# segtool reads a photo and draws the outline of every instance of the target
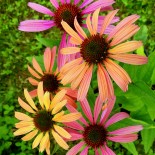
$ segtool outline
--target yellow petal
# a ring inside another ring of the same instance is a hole
[[[42,139],[40,143],[40,147],[39,151],[42,152],[44,151],[49,141],[49,134],[50,133],[46,132],[44,137]]]
[[[33,130],[34,128],[34,126],[27,126],[29,127],[25,127],[21,128],[14,132],[15,137],[16,136],[25,134]]]
[[[48,111],[50,104],[50,94],[51,93],[47,92],[45,93],[43,99],[44,97],[44,104],[47,111]]]
[[[57,132],[63,137],[69,139],[71,138],[71,136],[66,130],[59,126],[55,125],[54,124],[54,128],[56,131]]]
[[[52,114],[55,114],[61,110],[64,105],[66,105],[67,101],[68,100],[64,100],[60,102],[54,107],[53,111],[52,109]]]
[[[65,141],[53,130],[52,129],[52,134],[55,140],[63,149],[67,150],[69,147]]]
[[[73,113],[67,114],[57,118],[57,119],[54,120],[57,122],[72,122],[77,120],[82,116],[81,113],[77,112]]]
[[[43,86],[43,82],[39,82],[37,90],[37,93],[40,105],[41,105],[42,109],[44,109],[44,103],[43,105],[44,101],[43,96],[44,95]]]
[[[33,131],[29,133],[23,137],[22,138],[23,141],[28,141],[35,137],[38,132],[37,128],[36,130]]]
[[[35,139],[33,142],[32,147],[33,148],[37,147],[39,144],[43,136],[43,133],[40,133]]]
[[[64,111],[62,111],[58,113],[51,119],[54,121],[61,117],[63,114],[64,116]]]
[[[31,107],[37,111],[38,111],[37,107],[35,106],[34,102],[31,97],[28,91],[26,90],[28,89],[24,89],[24,95],[27,101]]]
[[[34,125],[33,121],[20,121],[20,122],[15,124],[15,127],[18,128],[27,127],[25,126],[30,126]]]
[[[49,140],[46,147],[46,153],[49,155],[50,155],[50,140]]]
[[[35,111],[27,104],[19,97],[18,100],[19,103],[22,108],[31,113],[35,113]]]
[[[58,102],[60,102],[65,95],[67,91],[66,90],[62,90],[56,94],[51,103],[49,110],[51,110],[55,107]]]
[[[30,121],[34,119],[25,114],[20,112],[15,112],[15,117],[20,120],[26,121]]]

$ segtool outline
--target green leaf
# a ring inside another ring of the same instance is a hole
[[[136,53],[140,55],[145,56],[144,50],[144,46],[142,46],[136,50]]]
[[[138,153],[136,149],[135,145],[132,141],[132,143],[121,143],[121,145],[134,155],[138,155]]]
[[[155,139],[155,129],[144,129],[141,133],[142,138],[142,142],[144,146],[145,153],[149,153],[148,152],[152,145]]]
[[[52,48],[54,46],[59,46],[60,42],[60,40],[56,39],[52,39],[42,38],[42,37],[38,35],[37,37],[36,35],[36,39],[43,45],[47,47],[51,47]]]

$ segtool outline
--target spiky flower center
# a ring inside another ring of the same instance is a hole
[[[86,127],[85,128],[84,132],[83,133],[84,140],[88,146],[92,147],[93,148],[97,148],[103,145],[106,140],[107,132],[102,125],[94,124],[95,125],[90,125]]]
[[[60,82],[57,77],[56,75],[50,74],[46,74],[42,77],[41,81],[43,81],[43,87],[44,91],[48,91],[54,94],[56,93],[59,87],[60,83]]]
[[[53,117],[50,112],[43,110],[40,111],[35,115],[34,120],[34,124],[36,127],[37,128],[41,131],[44,132],[49,131],[52,127],[54,123],[52,120]]]
[[[95,64],[100,63],[107,57],[108,53],[107,50],[108,52],[109,47],[108,42],[107,44],[105,40],[102,35],[101,37],[99,34],[94,35],[87,37],[89,38],[84,39],[83,43],[81,45],[81,49],[80,51],[81,55],[85,61],[91,64]]]
[[[82,16],[81,9],[76,6],[77,5],[71,4],[62,4],[62,6],[61,4],[55,12],[54,19],[54,20],[58,28],[61,28],[59,29],[64,30],[61,24],[62,20],[68,23],[70,27],[73,27],[71,28],[75,29],[74,26],[74,20],[76,16],[78,23],[79,21],[80,26],[82,23]]]

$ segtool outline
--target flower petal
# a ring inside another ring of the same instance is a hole
[[[34,119],[25,114],[20,112],[15,112],[15,116],[18,120],[29,121],[30,121]]]
[[[96,34],[98,29],[98,18],[100,10],[100,8],[99,8],[93,13],[92,18],[92,23],[93,29],[93,33]]]
[[[56,105],[52,111],[52,114],[56,114],[57,113],[66,105],[67,101],[68,100],[64,100],[60,102],[56,104]]]
[[[36,129],[32,131],[23,137],[22,138],[23,141],[28,141],[35,137],[38,132],[38,130]]]
[[[45,92],[43,99],[44,101],[44,105],[47,111],[49,110],[50,104],[50,93],[49,92]]]
[[[43,135],[42,131],[35,139],[33,142],[32,147],[33,148],[37,147],[39,144],[43,136]]]
[[[49,138],[49,132],[46,132],[44,136],[41,140],[40,143],[40,147],[39,151],[42,152],[44,151],[50,139]]]
[[[58,9],[59,5],[57,1],[58,0],[50,0],[50,1],[55,8]]]
[[[37,71],[42,75],[44,75],[42,70],[40,66],[36,60],[37,59],[33,58],[32,63],[35,70]]]
[[[36,80],[30,77],[28,79],[31,84],[35,86],[37,86],[39,82]]]
[[[16,136],[17,136],[25,134],[33,130],[34,128],[34,126],[26,126],[28,127],[24,127],[17,130],[13,133],[15,137]]]
[[[80,48],[76,47],[65,47],[67,48],[62,48],[61,51],[62,54],[73,54],[79,52],[80,52]]]
[[[28,65],[28,69],[31,74],[35,77],[39,79],[42,77]]]
[[[43,87],[43,82],[39,82],[37,90],[37,93],[40,105],[41,105],[42,109],[44,109],[44,96],[43,98],[44,94]]]

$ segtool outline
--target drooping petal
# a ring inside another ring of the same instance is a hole
[[[113,79],[116,83],[123,91],[127,91],[128,87],[128,85],[131,81],[130,77],[129,76],[126,71],[117,64],[112,61],[113,60],[108,59],[107,58],[105,62],[104,60],[104,63],[108,72]]]
[[[54,25],[55,27],[55,22],[50,20],[28,20],[20,22],[20,24],[18,28],[20,31],[31,32],[38,32],[46,30],[52,28]]]
[[[18,120],[29,121],[33,120],[34,119],[29,116],[23,113],[19,112],[15,112],[15,116]]]
[[[38,132],[37,128],[36,130],[34,130],[29,133],[23,137],[22,138],[23,141],[28,141],[35,137]]]
[[[88,69],[83,78],[81,82],[79,87],[78,94],[77,98],[79,101],[84,99],[86,97],[90,84],[92,76],[93,66],[92,64]]]
[[[114,17],[118,11],[118,10],[119,9],[115,10],[109,13],[105,18],[103,22],[103,23],[102,27],[100,31],[100,35],[103,35],[105,31],[105,30],[109,25]]]
[[[73,147],[68,151],[66,155],[76,155],[84,145],[85,144],[82,140],[82,142],[80,142]]]
[[[60,135],[65,138],[68,139],[72,138],[71,137],[71,136],[66,130],[59,126],[55,125],[54,126],[55,131],[59,133],[59,135]]]
[[[43,136],[43,135],[42,131],[35,139],[33,142],[32,147],[33,148],[37,147],[39,144]]]
[[[38,108],[36,106],[29,93],[26,88],[25,90],[24,88],[24,95],[26,99],[29,104],[34,110],[38,111]]]
[[[134,133],[139,131],[143,129],[143,126],[141,125],[135,125],[137,126],[132,126],[126,127],[119,129],[116,130],[111,132],[108,132],[108,134],[117,135],[122,135]]]
[[[84,99],[81,101],[80,100],[80,104],[85,115],[89,120],[92,124],[93,122],[93,118],[92,114],[91,109],[88,102],[86,98]]]
[[[127,135],[122,135],[110,137],[107,137],[107,139],[112,141],[117,142],[125,143],[132,142],[136,140],[137,140],[138,136],[137,134],[129,134]]]
[[[55,140],[63,149],[67,150],[69,147],[65,141],[53,130],[52,129],[52,134]]]
[[[143,45],[141,41],[130,41],[120,44],[113,48],[108,50],[108,53],[115,54],[125,53],[133,51],[137,49]]]
[[[148,58],[145,56],[143,56],[135,54],[119,54],[115,55],[109,55],[109,57],[124,63],[136,65],[140,65],[145,64],[148,62]]]
[[[117,113],[114,115],[106,122],[105,127],[106,128],[115,123],[119,121],[129,117],[130,116],[126,113],[124,112],[121,112]]]
[[[28,6],[34,10],[38,12],[52,16],[54,16],[54,13],[49,9],[43,6],[36,3],[28,2]]]

